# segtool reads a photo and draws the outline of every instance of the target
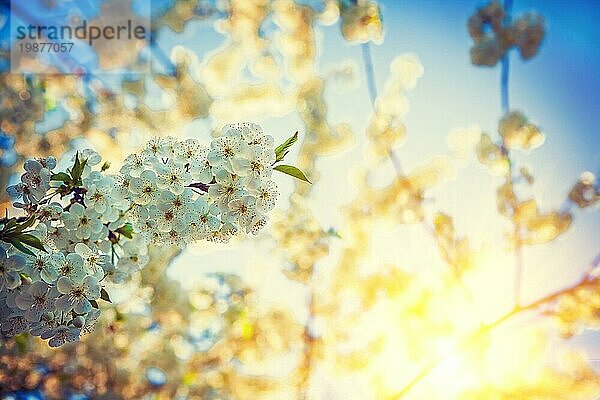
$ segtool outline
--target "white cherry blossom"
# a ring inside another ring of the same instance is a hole
[[[73,310],[79,314],[83,314],[92,311],[92,305],[89,300],[96,300],[100,298],[100,287],[96,277],[87,275],[82,281],[75,280],[65,277],[59,278],[56,284],[56,288],[63,295],[56,300],[56,306],[58,310],[66,312]]]

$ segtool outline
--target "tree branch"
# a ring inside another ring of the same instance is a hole
[[[570,294],[580,289],[600,283],[600,276],[594,276],[589,273],[600,265],[600,252],[590,264],[590,266],[584,275],[576,284],[552,293],[528,304],[523,306],[516,305],[511,311],[498,318],[492,322],[483,326],[461,341],[447,354],[438,356],[432,360],[406,385],[401,390],[390,397],[389,400],[397,400],[401,399],[407,394],[419,383],[445,361],[449,356],[454,354],[473,343],[503,323],[522,313],[533,310],[553,302],[565,295]]]

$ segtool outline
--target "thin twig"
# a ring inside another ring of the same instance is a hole
[[[165,68],[166,74],[171,76],[175,76],[177,72],[177,68],[170,59],[159,46],[156,39],[157,33],[156,31],[152,31],[150,38],[150,50],[152,54],[159,63]]]
[[[501,62],[501,99],[502,109],[504,114],[508,112],[510,108],[509,97],[509,82],[510,60],[510,50],[508,50],[503,58]],[[505,0],[503,6],[505,14],[504,21],[504,25],[507,26],[511,23],[511,18],[512,0]]]
[[[375,104],[377,97],[377,90],[375,80],[372,60],[369,42],[361,44],[362,54],[363,59],[367,80],[366,78],[370,99],[371,103],[375,108]]]
[[[369,43],[363,43],[361,46],[363,62],[365,70],[366,80],[371,104],[374,112],[376,110],[376,101],[378,94],[375,78],[371,52]],[[400,159],[394,150],[395,149],[390,149],[389,153],[389,157],[398,175],[404,175],[404,174]]]
[[[515,248],[514,249],[515,265],[514,292],[513,296],[515,306],[519,306],[521,299],[521,286],[523,270],[523,257],[522,250],[521,227],[519,223],[514,222],[514,228],[513,232]],[[504,115],[510,111],[509,93],[510,50],[506,52],[501,63],[501,79],[500,83],[501,101],[502,111]],[[508,182],[513,183],[513,164],[510,158],[509,150],[502,144],[501,149],[508,162],[508,169],[506,178]],[[503,6],[505,15],[503,23],[506,26],[510,25],[511,19],[512,0],[504,0]]]

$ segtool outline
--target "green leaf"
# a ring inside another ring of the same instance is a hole
[[[20,225],[19,225],[15,228],[14,232],[22,232],[26,229],[33,225],[35,223],[36,219],[35,215],[32,215],[25,221]]]
[[[17,235],[14,237],[22,243],[35,248],[44,252],[47,252],[40,240],[40,239],[33,235],[26,233],[22,233]]]
[[[89,301],[91,304],[93,308],[98,309],[99,309],[99,306],[96,300],[89,300]]]
[[[22,244],[18,239],[14,238],[7,238],[6,241],[7,241],[15,247],[15,248],[24,253],[35,257],[35,254],[29,249]]]
[[[60,173],[53,174],[50,179],[52,180],[50,181],[59,181],[66,182],[71,180],[71,178],[67,173],[63,172],[58,172]]]
[[[126,223],[126,224],[117,229],[116,231],[124,236],[129,239],[132,239],[133,237],[133,228],[131,224],[132,223]]]
[[[6,232],[16,227],[17,225],[17,219],[13,217],[14,218],[10,218],[5,224],[3,231]]]
[[[80,167],[79,153],[77,151],[76,153],[73,167],[71,169],[67,169],[73,179],[75,179],[76,174]]]
[[[298,140],[298,132],[297,132],[281,144],[275,148],[276,161],[274,162],[278,162],[282,160],[289,151],[289,150],[294,143]]]
[[[310,184],[311,183],[303,172],[297,168],[293,166],[287,165],[279,165],[275,167],[274,166],[274,170],[281,172],[306,182]]]
[[[74,184],[77,185],[81,184],[81,176],[83,172],[85,166],[87,162],[87,158],[80,162],[78,151],[76,154],[75,161],[73,167],[70,172]]]
[[[102,287],[100,294],[101,294],[100,298],[103,300],[108,301],[106,302],[112,303],[112,302],[107,291],[103,288]]]
[[[105,161],[102,166],[101,168],[101,172],[103,172],[109,169],[111,165],[111,163],[107,161]]]

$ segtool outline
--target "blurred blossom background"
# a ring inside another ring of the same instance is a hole
[[[260,235],[240,238],[226,244],[200,242],[181,250],[166,246],[150,249],[150,263],[129,281],[113,288],[96,330],[78,342],[55,349],[26,334],[0,339],[0,395],[2,399],[524,399],[600,399],[600,217],[598,213],[600,160],[600,76],[600,7],[596,1],[534,0],[475,1],[263,0],[151,0],[152,41],[144,48],[108,48],[78,61],[89,70],[117,68],[109,73],[62,74],[59,63],[52,66],[57,74],[10,73],[9,42],[2,42],[0,84],[0,176],[3,188],[17,180],[24,159],[50,154],[67,161],[79,148],[94,147],[117,171],[124,158],[152,137],[169,135],[209,142],[225,124],[246,121],[258,122],[279,144],[297,131],[300,140],[287,157],[306,172],[313,185],[276,176],[280,194],[272,219]],[[45,0],[25,8],[2,3],[2,31],[6,40],[9,16],[23,22],[66,17],[59,12],[67,1]],[[84,12],[89,19],[100,16],[118,2],[90,1]],[[2,208],[17,214],[6,194],[1,195]],[[147,5],[143,0],[119,1],[135,9]]]

